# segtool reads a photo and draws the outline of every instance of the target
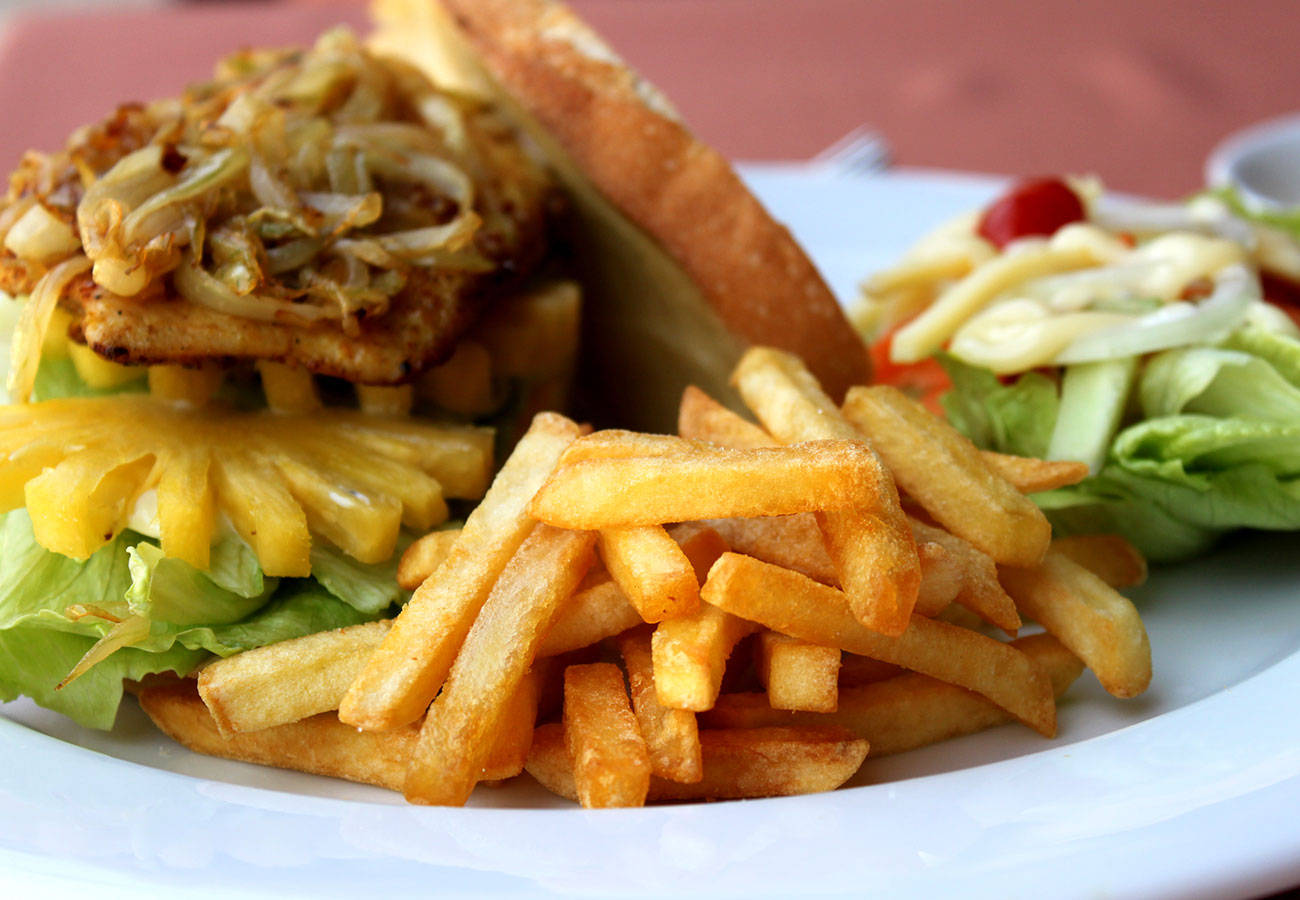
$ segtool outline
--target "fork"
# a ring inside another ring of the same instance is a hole
[[[892,160],[892,150],[885,138],[878,132],[864,125],[857,127],[812,157],[812,162],[855,175],[868,175],[877,174],[888,168]]]

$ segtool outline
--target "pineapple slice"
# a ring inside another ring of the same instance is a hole
[[[157,490],[157,499],[160,543],[165,555],[178,558],[200,570],[207,570],[210,563],[210,549],[214,525],[213,493],[210,477],[211,457],[201,453],[173,453],[163,458]]]
[[[356,385],[356,390],[359,405],[362,411],[370,415],[401,416],[409,414],[413,401],[413,390],[410,384],[394,386]]]
[[[239,411],[212,400],[202,409],[162,401],[148,395],[122,395],[98,398],[67,398],[0,409],[0,504],[27,506],[40,544],[74,558],[86,558],[124,528],[142,493],[156,491],[158,526],[163,553],[205,570],[217,515],[222,514],[257,554],[268,576],[309,575],[312,537],[329,541],[361,562],[376,563],[392,556],[401,523],[427,530],[448,517],[444,495],[471,498],[483,495],[492,467],[492,434],[489,429],[425,424],[327,408],[305,415]]]
[[[224,372],[216,365],[205,365],[195,368],[172,365],[154,365],[148,367],[148,378],[150,393],[157,399],[177,405],[198,408],[205,406],[224,380]]]
[[[224,448],[213,457],[213,482],[223,510],[229,517],[234,528],[257,554],[265,572],[270,575],[304,577],[310,574],[310,555],[311,539],[308,531],[306,515],[271,465],[258,454]]]
[[[25,502],[32,519],[35,539],[45,548],[76,559],[86,559],[98,548],[114,538],[123,526],[135,501],[154,469],[155,457],[133,448],[111,445],[101,448],[88,448],[73,453],[26,483]]]
[[[305,369],[267,360],[258,360],[257,367],[268,406],[273,412],[291,414],[305,414],[320,409],[322,404],[312,372]]]
[[[87,386],[96,389],[112,389],[144,377],[147,371],[145,367],[121,365],[99,355],[86,345],[68,342],[66,349],[71,358],[78,375]],[[45,350],[42,358],[49,358],[49,353]]]

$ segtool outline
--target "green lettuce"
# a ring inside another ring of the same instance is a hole
[[[403,597],[399,591],[382,592],[379,583],[385,576],[376,573],[368,586],[359,571],[333,577],[333,591],[315,578],[278,580],[264,577],[253,551],[232,535],[214,542],[210,572],[202,572],[175,558],[165,558],[153,540],[126,531],[83,562],[47,551],[35,541],[27,511],[18,508],[0,519],[0,701],[24,695],[89,727],[110,728],[122,695],[122,681],[160,672],[187,673],[212,654],[225,656],[264,644],[374,619],[391,605],[383,597]],[[104,656],[61,689],[55,687],[91,651]],[[360,586],[355,604],[333,592]]]
[[[1300,530],[1300,340],[1248,327],[1236,332],[1216,346],[1188,347],[1157,354],[1145,362],[1135,393],[1139,402],[1113,440],[1100,471],[1076,485],[1038,495],[1034,498],[1061,532],[1113,531],[1126,535],[1154,560],[1180,560],[1204,551],[1226,532],[1242,528]],[[954,389],[943,399],[951,421],[980,446],[1009,453],[1041,455],[1043,434],[1051,434],[1060,405],[1052,381],[1033,372],[1005,385],[990,373],[944,359]]]

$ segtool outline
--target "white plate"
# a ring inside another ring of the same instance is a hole
[[[1050,742],[1012,725],[865,766],[854,787],[819,796],[634,810],[586,811],[557,804],[524,778],[514,789],[477,791],[471,809],[410,808],[384,791],[195,756],[159,738],[130,704],[112,734],[89,733],[20,701],[0,715],[0,897],[71,897],[132,898],[184,887],[187,896],[368,897],[387,891],[489,896],[704,897],[1216,898],[1247,897],[1300,883],[1300,588],[1291,536],[1242,536],[1200,563],[1158,573],[1135,593],[1151,632],[1156,680],[1145,697],[1124,703],[1106,696],[1088,674],[1072,688],[1060,712],[1060,737]],[[842,297],[866,271],[891,261],[914,237],[944,217],[985,201],[997,186],[989,179],[910,171],[864,180],[789,165],[745,169],[756,189],[807,244]]]

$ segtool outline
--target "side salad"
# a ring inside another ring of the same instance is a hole
[[[1201,195],[1182,205],[1147,203],[1108,194],[1096,180],[1050,178],[1017,183],[987,208],[952,220],[921,239],[898,264],[867,279],[854,320],[873,347],[878,377],[922,397],[984,449],[1088,463],[1092,474],[1078,485],[1034,496],[1060,532],[1120,532],[1155,560],[1173,561],[1201,553],[1227,532],[1242,528],[1300,530],[1300,216],[1255,216],[1229,190]]]

